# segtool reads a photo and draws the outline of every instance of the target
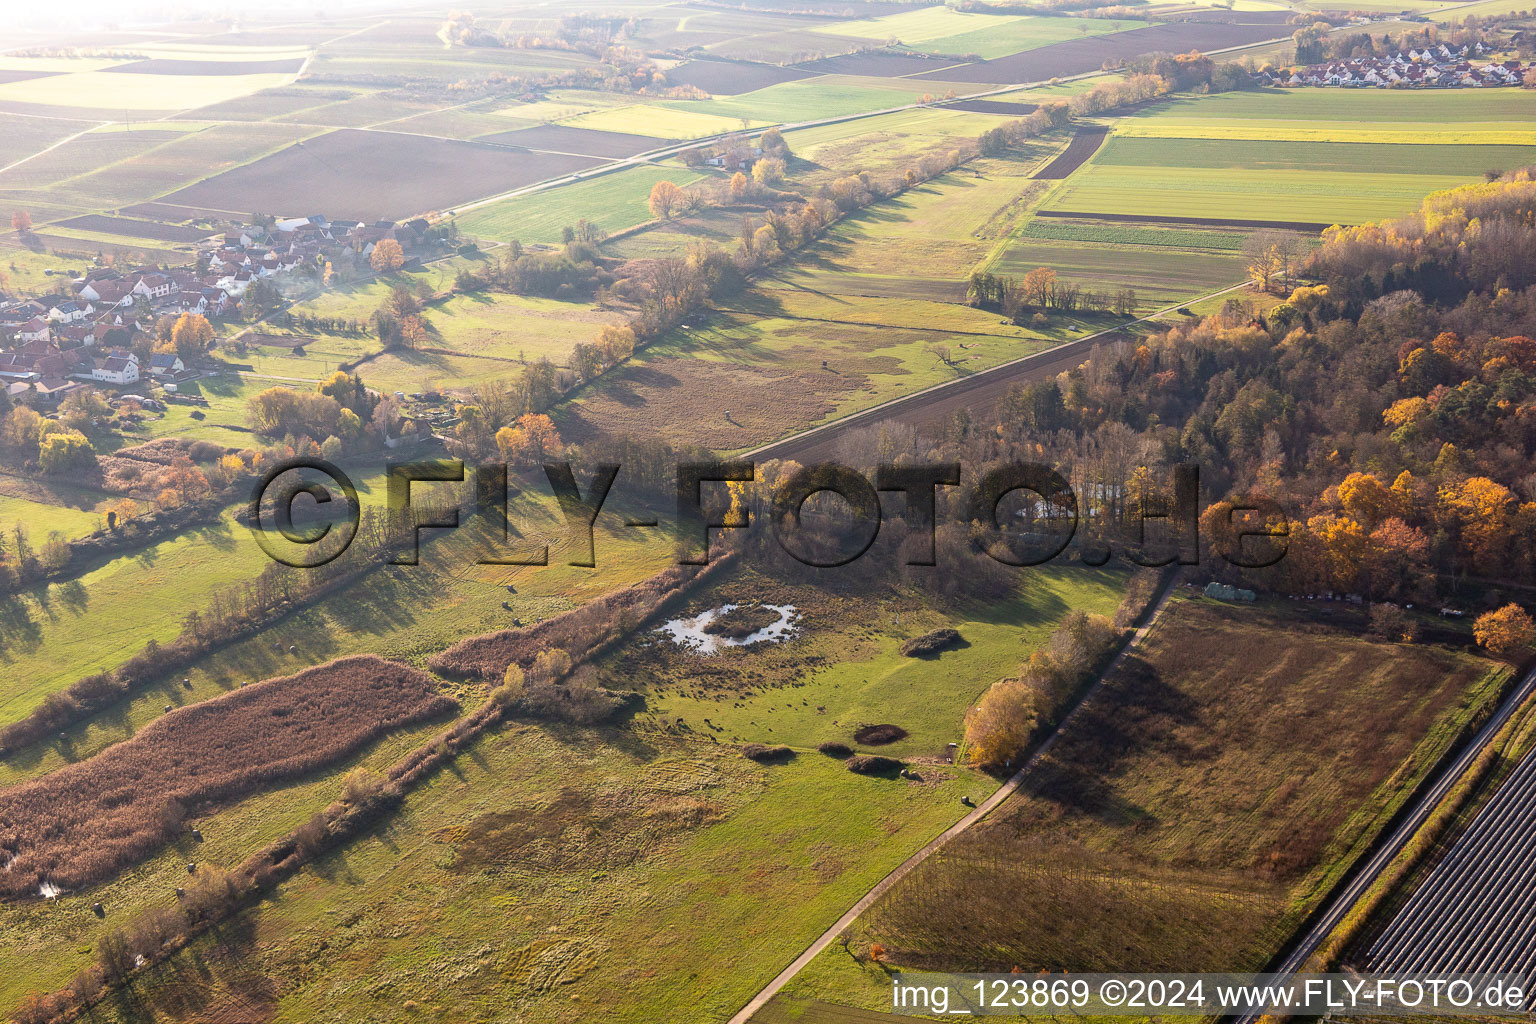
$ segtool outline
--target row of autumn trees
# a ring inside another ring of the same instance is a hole
[[[535,464],[561,444],[546,414],[568,392],[625,362],[638,350],[668,333],[712,303],[738,294],[754,274],[811,244],[841,217],[955,168],[976,154],[970,146],[924,155],[898,178],[881,181],[866,171],[837,177],[808,197],[790,191],[768,193],[760,215],[742,214],[736,244],[730,249],[706,240],[694,244],[685,255],[621,262],[613,271],[603,267],[597,245],[605,234],[596,225],[578,224],[560,252],[544,256],[590,266],[600,298],[626,305],[634,311],[624,323],[604,325],[592,340],[574,345],[567,367],[558,367],[545,358],[532,361],[512,380],[493,381],[476,389],[470,401],[459,406],[454,439],[460,451],[473,456],[499,452],[515,463]],[[724,207],[748,198],[765,198],[764,185],[748,196],[740,173],[714,190],[688,189],[663,180],[653,189],[652,206],[659,216],[674,216],[709,205]],[[475,282],[461,282],[465,286],[518,288],[505,269],[493,269]],[[771,130],[758,141],[765,153],[776,151]],[[514,245],[513,267],[531,259]],[[656,203],[657,189],[670,198]],[[673,196],[673,191],[691,197],[685,202]]]
[[[318,446],[317,453],[331,460],[349,451],[380,447],[386,440],[399,435],[404,421],[397,402],[369,388],[357,375],[338,370],[309,390],[279,386],[266,389],[249,400],[248,413],[250,424],[257,432],[268,437],[285,440],[290,449],[299,450]]]
[[[1099,506],[1088,530],[1135,512],[1141,485],[1165,486],[1175,463],[1198,464],[1205,498],[1258,494],[1279,500],[1291,523],[1288,552],[1276,566],[1243,573],[1251,584],[1293,593],[1355,593],[1373,600],[1434,602],[1461,576],[1523,584],[1536,568],[1536,183],[1522,170],[1498,180],[1431,195],[1416,214],[1395,222],[1329,230],[1305,269],[1318,280],[1262,314],[1236,299],[1219,313],[1142,341],[1104,345],[1068,374],[1017,388],[999,403],[991,424],[951,423],[935,452],[980,461],[1014,457],[1072,467],[1074,488],[1085,507]]]

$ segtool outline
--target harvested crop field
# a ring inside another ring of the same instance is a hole
[[[1000,58],[913,76],[922,79],[938,79],[960,83],[1014,84],[1039,81],[1099,70],[1108,59],[1127,59],[1154,51],[1185,52],[1194,49],[1204,51],[1261,42],[1287,35],[1284,26],[1216,23],[1181,23],[1156,25],[1122,32],[1051,44]]]
[[[432,679],[414,668],[372,656],[357,656],[320,665],[291,676],[271,679],[168,714],[129,739],[89,758],[0,793],[0,849],[9,855],[8,867],[0,875],[0,896],[34,896],[44,881],[68,890],[96,882],[151,853],[180,828],[182,814],[202,813],[258,789],[290,781],[351,754],[386,732],[455,710],[456,703],[438,694]]]
[[[693,60],[666,72],[669,84],[693,86],[714,95],[735,95],[812,76],[815,71],[745,62],[733,62],[713,60]]]
[[[107,72],[137,74],[210,76],[264,74],[297,74],[304,64],[304,59],[289,59],[248,61],[189,60],[157,58],[118,65],[102,69]]]
[[[1208,601],[1177,601],[1167,609],[1140,653],[1126,660],[1061,728],[1051,754],[1031,769],[1021,789],[994,814],[909,875],[874,907],[867,938],[886,943],[898,960],[919,956],[929,969],[1210,970],[1258,970],[1416,788],[1477,708],[1494,699],[1506,669],[1494,662],[1426,646],[1377,643],[1258,608],[1233,609]],[[964,908],[968,931],[947,908]]]
[[[1038,179],[1059,180],[1066,178],[1096,153],[1108,134],[1108,128],[1100,126],[1090,126],[1078,130],[1066,150],[1033,176]]]
[[[610,158],[622,158],[663,146],[668,140],[642,135],[548,124],[534,127],[476,137],[475,142],[538,151]]]
[[[1331,226],[1327,223],[1315,222],[1220,218],[1183,217],[1156,215],[1076,212],[1056,210],[1038,210],[1035,215],[1039,217],[1081,219],[1086,217],[1101,221],[1124,223],[1138,223],[1243,228],[1273,228],[1309,232],[1319,232]]]
[[[182,221],[197,217],[200,212],[196,209],[151,201],[121,208],[119,212],[136,218],[152,218]]]
[[[938,71],[942,69],[967,66],[950,59],[916,54],[877,52],[871,51],[821,59],[798,65],[801,70],[817,74],[832,74],[874,77],[902,77]]]
[[[397,219],[430,210],[449,208],[457,204],[570,173],[602,162],[598,158],[547,153],[525,153],[470,142],[342,128],[200,182],[165,197],[170,203],[235,213],[252,209],[292,212],[323,209],[331,216],[369,221],[382,218]]]
[[[1031,113],[1040,108],[1038,104],[979,99],[953,102],[944,105],[949,109],[980,113],[987,113],[1011,116],[1023,116]]]
[[[172,242],[192,242],[208,236],[210,232],[205,230],[149,221],[95,214],[90,214],[59,222],[57,226],[79,230],[105,233]]]

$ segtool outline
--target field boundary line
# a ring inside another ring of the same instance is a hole
[[[1204,301],[1248,286],[1250,282],[1246,281],[1203,295],[1179,301],[1135,319],[1030,354],[904,395],[745,451],[739,458],[752,459],[779,448],[793,446],[831,430],[843,428],[855,423],[877,422],[895,408],[960,384],[972,384],[979,379],[1013,369],[1030,362],[1057,355],[1067,346],[1082,345],[1141,323],[1149,322],[1189,304]]]
[[[532,194],[676,156],[686,150],[718,142],[739,131],[733,130],[681,142],[525,186],[495,195],[457,205],[447,212],[449,217],[457,217],[466,212],[500,202]],[[918,109],[942,109],[952,103],[986,98],[1062,82],[1083,80],[1110,74],[1102,69],[1072,75],[1045,80],[1007,84],[948,99],[911,103],[884,109],[846,114],[802,122],[782,122],[764,125],[759,131],[772,127],[784,132],[843,123]],[[1230,47],[1203,51],[1210,56],[1282,42],[1290,36],[1281,37]]]
[[[828,947],[881,896],[934,853],[971,827],[1020,789],[1027,776],[1048,754],[1065,728],[1152,631],[1178,587],[1181,573],[1176,571],[1169,576],[1157,601],[1141,625],[1135,628],[1123,646],[1061,718],[1053,731],[1016,772],[986,799],[884,877],[729,1020],[728,1024],[744,1024],[816,957]]]

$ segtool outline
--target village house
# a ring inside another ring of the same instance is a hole
[[[51,329],[47,321],[35,315],[33,318],[21,326],[16,333],[16,341],[20,343],[33,342],[46,342],[50,340],[51,334]]]
[[[1260,86],[1374,88],[1470,88],[1523,86],[1536,65],[1524,65],[1513,59],[1500,62],[1475,63],[1475,59],[1488,52],[1481,42],[1469,47],[1454,48],[1444,44],[1387,55],[1335,60],[1320,64],[1294,68],[1288,72],[1263,71],[1252,76]]]
[[[138,355],[130,351],[121,349],[113,349],[95,362],[88,372],[75,376],[115,385],[125,385],[137,382],[140,378]]]
[[[152,356],[150,361],[149,370],[150,376],[157,379],[172,377],[184,371],[185,367],[182,360],[173,353],[159,353]]]

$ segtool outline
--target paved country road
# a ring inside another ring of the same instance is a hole
[[[953,839],[970,828],[1020,788],[1028,775],[1052,749],[1057,739],[1083,706],[1099,692],[1104,682],[1142,642],[1162,613],[1178,585],[1180,574],[1174,573],[1143,625],[1139,627],[1094,683],[1062,718],[1055,730],[1015,774],[991,795],[962,818],[911,856],[877,884],[729,1020],[729,1024],[744,1024],[880,897],[926,859]]]

